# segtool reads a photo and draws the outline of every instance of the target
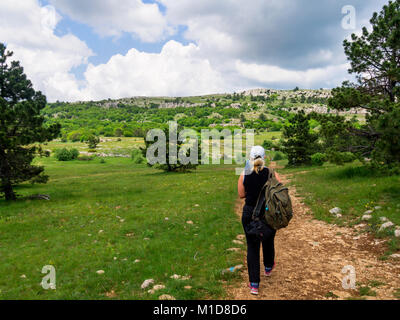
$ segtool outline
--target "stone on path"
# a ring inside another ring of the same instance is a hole
[[[366,214],[362,216],[362,220],[365,221],[367,221],[371,219],[372,217],[372,215],[368,214]]]
[[[390,221],[387,222],[381,225],[380,229],[378,230],[381,231],[383,230],[391,227],[395,225]]]

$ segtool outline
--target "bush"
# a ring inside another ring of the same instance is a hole
[[[350,163],[354,161],[357,158],[353,153],[349,152],[329,152],[328,157],[328,158],[330,162],[338,165],[342,165],[346,163]]]
[[[279,151],[275,153],[273,159],[273,161],[283,160],[287,158],[285,154],[281,152],[279,152]]]
[[[94,135],[90,135],[88,138],[87,142],[89,149],[94,150],[95,150],[97,146],[100,142],[100,138]],[[91,152],[90,150],[89,152]]]
[[[320,153],[316,153],[311,156],[311,162],[313,166],[321,166],[328,160],[326,154]]]
[[[77,159],[79,155],[79,151],[77,149],[73,149],[69,150],[66,148],[62,148],[64,149],[56,149],[55,152],[55,156],[58,161],[71,161]]]
[[[145,158],[144,158],[141,150],[137,149],[136,149],[132,151],[131,157],[134,164],[141,164],[145,163]]]
[[[75,131],[71,132],[68,136],[68,140],[70,140],[72,142],[80,142],[82,137],[82,133],[77,131]]]
[[[125,137],[133,137],[134,136],[132,131],[128,130],[124,130],[123,135]]]
[[[267,150],[271,150],[274,146],[274,143],[272,141],[268,140],[264,140],[263,145],[262,143],[263,148]]]

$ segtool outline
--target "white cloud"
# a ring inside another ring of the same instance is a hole
[[[41,7],[37,0],[26,0],[22,1],[2,0],[0,3],[0,39],[6,43],[9,50],[14,51],[13,59],[20,61],[28,77],[33,82],[35,89],[43,91],[47,96],[49,100],[64,99],[72,98],[77,89],[77,82],[74,76],[70,72],[72,68],[88,63],[88,58],[93,54],[86,44],[75,36],[70,33],[60,37],[54,34],[54,29],[59,21],[60,17],[51,7]],[[60,97],[61,87],[63,92]]]
[[[85,73],[86,85],[82,92],[86,99],[94,99],[117,98],[135,96],[180,96],[197,95],[224,91],[229,85],[224,80],[222,75],[212,68],[208,60],[198,56],[199,49],[194,43],[185,46],[175,41],[168,41],[159,54],[147,53],[132,49],[124,56],[120,55],[113,56],[107,63],[97,66],[90,65]]]
[[[339,65],[332,65],[322,68],[316,68],[299,71],[297,70],[291,70],[285,69],[275,66],[268,65],[248,64],[238,60],[236,63],[236,67],[240,75],[251,80],[259,82],[267,86],[271,85],[283,87],[293,86],[300,86],[304,88],[327,87],[331,87],[337,85],[346,78],[349,65],[347,63]]]
[[[62,11],[73,19],[91,26],[102,36],[119,36],[124,32],[130,33],[134,36],[145,42],[155,42],[163,39],[165,36],[173,33],[174,29],[168,26],[165,18],[159,9],[158,5],[154,3],[143,3],[142,0],[55,0],[49,0],[57,9]]]
[[[341,5],[349,1],[285,0],[255,0],[248,4],[242,1],[226,0],[204,0],[200,1],[184,0],[157,0],[167,8],[165,16],[156,4],[145,3],[141,0],[48,0],[61,12],[80,22],[93,27],[100,35],[117,37],[126,31],[144,42],[156,42],[168,38],[178,26],[186,26],[184,37],[191,43],[185,46],[176,41],[167,41],[158,53],[141,52],[133,48],[127,54],[112,56],[107,63],[95,66],[87,63],[93,53],[83,41],[71,34],[57,36],[54,30],[62,17],[49,6],[42,7],[38,0],[11,1],[0,0],[0,37],[15,54],[14,58],[20,60],[36,89],[42,90],[50,101],[61,100],[69,101],[127,97],[136,95],[181,96],[204,94],[216,92],[231,92],[258,86],[273,87],[334,87],[347,78],[347,65],[341,42],[350,33],[341,28]],[[351,0],[350,3],[357,4],[357,28],[372,15],[372,10],[379,10],[384,0]],[[72,71],[74,67],[87,67],[82,80],[77,80]]]

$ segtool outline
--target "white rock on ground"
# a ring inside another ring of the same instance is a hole
[[[400,254],[394,254],[390,255],[390,257],[395,258],[400,258]]]
[[[369,215],[373,213],[373,210],[366,210],[368,211],[364,212],[365,215]]]
[[[372,215],[368,214],[366,214],[362,216],[362,220],[365,221],[367,221],[371,219],[372,217]]]
[[[242,241],[238,240],[233,240],[232,242],[236,244],[243,245],[244,243]]]
[[[381,225],[380,229],[378,230],[381,231],[383,230],[391,227],[395,225],[390,221],[387,222]]]
[[[375,210],[379,210],[383,208],[380,206],[375,206],[374,208]]]
[[[100,275],[105,273],[105,271],[103,270],[98,270],[96,273]]]
[[[385,217],[380,217],[380,221],[385,222],[389,220]]]
[[[153,294],[157,291],[160,290],[165,289],[165,285],[155,285],[152,289],[148,290],[148,293]]]
[[[400,229],[396,229],[394,233],[395,237],[400,237]]]
[[[340,208],[336,207],[334,208],[329,210],[330,213],[333,214],[338,214],[342,212],[342,210]]]
[[[142,289],[145,289],[149,286],[154,283],[154,279],[148,279],[144,281],[141,286]]]

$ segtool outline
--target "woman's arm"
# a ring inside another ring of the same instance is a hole
[[[244,171],[240,176],[238,182],[238,193],[240,198],[242,199],[246,197],[245,189],[244,186],[243,181],[244,175]]]

